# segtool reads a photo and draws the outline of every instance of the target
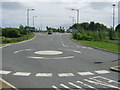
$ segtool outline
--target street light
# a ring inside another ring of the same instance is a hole
[[[33,16],[33,28],[34,26],[34,18],[38,16]]]
[[[29,11],[32,10],[36,10],[34,9],[27,9],[27,26],[29,26]]]
[[[115,17],[115,4],[111,5],[113,6],[113,29],[114,31],[114,27]]]
[[[72,9],[70,10],[77,11],[77,23],[79,23],[79,9]]]
[[[71,19],[72,17],[72,24],[74,24],[74,17],[70,16]]]

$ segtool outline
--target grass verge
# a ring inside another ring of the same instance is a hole
[[[82,44],[94,47],[102,49],[109,51],[120,53],[120,49],[119,51],[120,46],[116,44],[104,42],[98,41],[92,41],[78,40],[74,39],[71,37],[72,40],[74,40],[74,41],[79,43]]]
[[[35,34],[33,33],[29,33],[26,35],[24,35],[17,38],[0,38],[0,44],[3,44],[4,46],[4,44],[17,43],[19,42],[28,40],[33,38],[34,36],[35,38]]]

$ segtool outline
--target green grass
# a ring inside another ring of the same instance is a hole
[[[78,41],[72,38],[72,40],[74,40],[76,42],[86,45],[99,48],[102,49],[103,49],[114,52],[119,52],[120,54],[120,49],[119,51],[120,46],[116,44],[104,42],[98,41],[90,41],[78,40]]]
[[[4,44],[17,43],[19,42],[28,40],[33,38],[34,36],[35,38],[35,34],[31,33],[26,34],[28,35],[23,35],[17,38],[0,38],[0,42],[1,40],[0,44]]]

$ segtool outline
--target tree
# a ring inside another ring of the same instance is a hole
[[[116,31],[120,32],[120,24],[118,24],[115,29]]]

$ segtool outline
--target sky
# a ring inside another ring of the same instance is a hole
[[[113,14],[112,16],[113,6],[111,5],[115,4],[115,26],[118,25],[118,21],[120,22],[118,19],[118,1],[112,0],[106,1],[106,2],[102,0],[95,1],[91,0],[89,2],[86,0],[82,1],[76,0],[4,0],[0,5],[0,12],[3,14],[0,14],[0,27],[19,27],[20,24],[24,25],[23,26],[27,25],[27,9],[32,9],[32,8],[36,9],[32,11],[29,11],[29,19],[30,17],[29,24],[31,26],[33,26],[33,16],[38,16],[34,18],[34,26],[41,29],[46,29],[46,26],[52,27],[54,28],[65,27],[65,29],[68,29],[73,23],[73,19],[69,17],[74,17],[74,23],[76,23],[77,17],[77,11],[73,11],[69,9],[79,9],[79,23],[92,21],[97,22],[104,24],[109,27],[113,26],[112,25],[112,20]]]

